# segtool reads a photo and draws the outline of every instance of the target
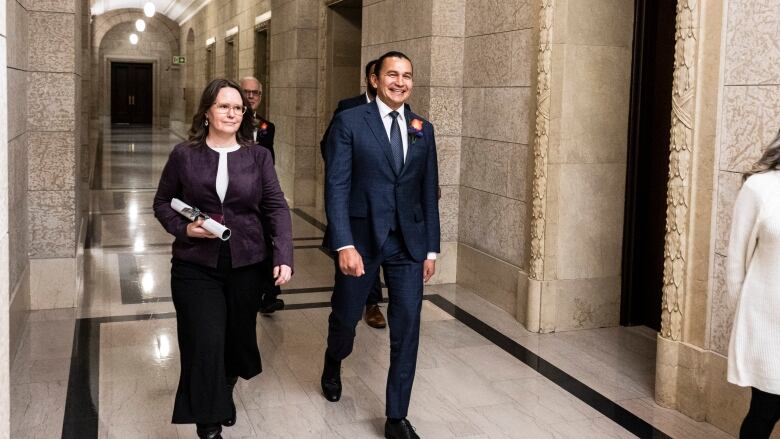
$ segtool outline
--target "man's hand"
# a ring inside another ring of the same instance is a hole
[[[426,259],[423,263],[423,279],[426,284],[435,273],[435,267],[436,261],[431,259]]]
[[[188,237],[197,238],[208,238],[210,239],[217,238],[217,236],[212,234],[202,227],[204,220],[201,218],[199,218],[194,221],[188,224],[186,233]]]
[[[338,252],[339,268],[344,275],[358,277],[365,274],[362,258],[358,251],[354,248],[346,248],[348,249],[343,249]]]
[[[273,276],[275,280],[275,285],[280,286],[285,284],[290,281],[292,274],[291,267],[283,264],[273,268]]]

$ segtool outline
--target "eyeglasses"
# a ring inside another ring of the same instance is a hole
[[[258,96],[258,97],[262,96],[262,91],[260,90],[245,90],[246,95],[249,97],[254,96]]]
[[[216,109],[217,113],[222,114],[226,114],[232,110],[234,114],[239,114],[243,115],[247,110],[247,106],[241,106],[222,103],[215,103]]]

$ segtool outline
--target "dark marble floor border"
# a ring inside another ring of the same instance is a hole
[[[174,313],[76,319],[74,339],[67,392],[62,439],[92,439],[98,437],[99,414],[99,366],[100,324],[107,323],[174,318]],[[655,427],[529,350],[497,330],[438,294],[430,294],[423,297],[452,316],[457,320],[482,336],[498,347],[530,367],[575,397],[638,437],[652,439],[670,439],[671,437]],[[309,303],[288,305],[285,310],[294,310],[330,307],[330,302]]]

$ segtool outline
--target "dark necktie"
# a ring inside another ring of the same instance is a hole
[[[394,163],[396,173],[399,174],[403,166],[404,161],[403,156],[403,146],[400,128],[399,126],[398,119],[399,114],[397,111],[393,111],[388,114],[393,118],[391,125],[390,132],[390,142]]]

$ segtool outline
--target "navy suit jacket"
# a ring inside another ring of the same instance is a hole
[[[326,144],[326,173],[325,194],[328,229],[323,246],[333,251],[348,245],[354,245],[362,256],[377,255],[396,219],[410,255],[416,261],[423,261],[429,252],[440,253],[440,229],[437,193],[438,183],[438,169],[434,130],[432,125],[408,109],[404,110],[407,124],[416,118],[423,121],[422,138],[410,135],[405,165],[397,176],[394,170],[391,148],[376,102],[341,112],[335,117]]]
[[[363,94],[349,98],[343,99],[339,101],[337,107],[334,112],[334,113],[320,143],[322,159],[325,160],[326,146],[327,139],[331,130],[335,116],[341,112],[361,105],[367,104],[366,95],[364,92]]]
[[[275,156],[273,144],[274,140],[275,132],[275,125],[269,121],[261,117],[257,116],[259,123],[257,127],[256,142],[259,145],[264,147],[270,151],[273,163],[275,164]],[[266,126],[265,130],[260,129],[264,123]]]

